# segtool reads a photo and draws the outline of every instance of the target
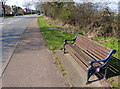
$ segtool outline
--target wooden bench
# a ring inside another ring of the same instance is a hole
[[[78,34],[74,39],[64,39],[64,53],[66,53],[66,49],[68,53],[69,51],[69,53],[86,72],[87,70],[87,79],[86,84],[89,84],[90,83],[89,79],[93,74],[97,74],[101,76],[103,76],[103,78],[106,78],[107,71],[109,62],[112,55],[113,54],[117,53],[116,52],[116,50],[115,49],[111,49],[104,46],[85,37]],[[72,43],[67,42],[69,41],[72,41]]]

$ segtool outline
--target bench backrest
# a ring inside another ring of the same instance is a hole
[[[76,46],[77,46],[82,49],[84,53],[85,53],[92,58],[96,60],[100,60],[104,58],[106,58],[106,57],[110,51],[111,49],[101,45],[102,44],[100,44],[88,39],[89,38],[84,37],[80,35],[77,35],[76,37],[76,41],[75,42]]]

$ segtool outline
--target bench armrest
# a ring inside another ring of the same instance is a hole
[[[88,62],[92,67],[93,63],[101,62],[104,62],[106,60],[104,59],[100,60],[98,60],[88,61]]]
[[[76,39],[64,39],[64,42],[69,41],[74,41]]]
[[[76,38],[76,37],[73,39],[64,39],[64,41],[65,43],[63,44],[67,44],[67,41],[71,41],[75,42]]]

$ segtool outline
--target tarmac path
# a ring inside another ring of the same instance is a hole
[[[22,16],[17,16],[9,18],[4,18],[6,19],[1,18],[0,21],[0,29],[1,27],[0,32],[1,32],[0,37],[0,41],[1,45],[0,43],[1,48],[0,48],[2,56],[0,60],[0,64],[2,64],[2,67],[5,66],[6,62],[8,62],[11,56],[12,55],[17,43],[19,40],[21,36],[25,30],[25,29],[27,26],[30,20],[31,20],[37,15],[26,15]],[[2,69],[4,70],[3,67]]]
[[[63,76],[61,74],[57,67],[54,63],[54,57],[51,51],[45,46],[42,35],[40,34],[40,30],[37,23],[37,18],[34,18],[29,24],[26,29],[21,39],[18,44],[14,53],[10,61],[3,74],[2,79],[2,86],[5,87],[67,87],[66,83],[65,85],[65,80]]]

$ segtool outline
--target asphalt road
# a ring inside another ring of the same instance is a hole
[[[36,17],[35,19],[33,19],[27,27],[27,28],[22,36],[12,57],[9,64],[5,70],[2,77],[2,86],[5,87],[68,87],[67,82],[61,74],[58,68],[57,69],[57,64],[54,63],[55,59],[54,55],[52,53],[45,45],[42,34],[40,32],[39,26],[37,22],[38,17],[37,19]]]
[[[22,34],[25,30],[25,29],[29,23],[36,15],[25,15],[23,16],[18,16],[10,18],[2,19],[0,19],[0,33],[3,33],[1,34],[0,35],[0,43],[2,42],[2,44],[0,44],[1,53],[2,53],[1,57],[0,64],[2,64],[3,67],[5,64],[10,58],[13,53],[17,43],[19,40]]]

